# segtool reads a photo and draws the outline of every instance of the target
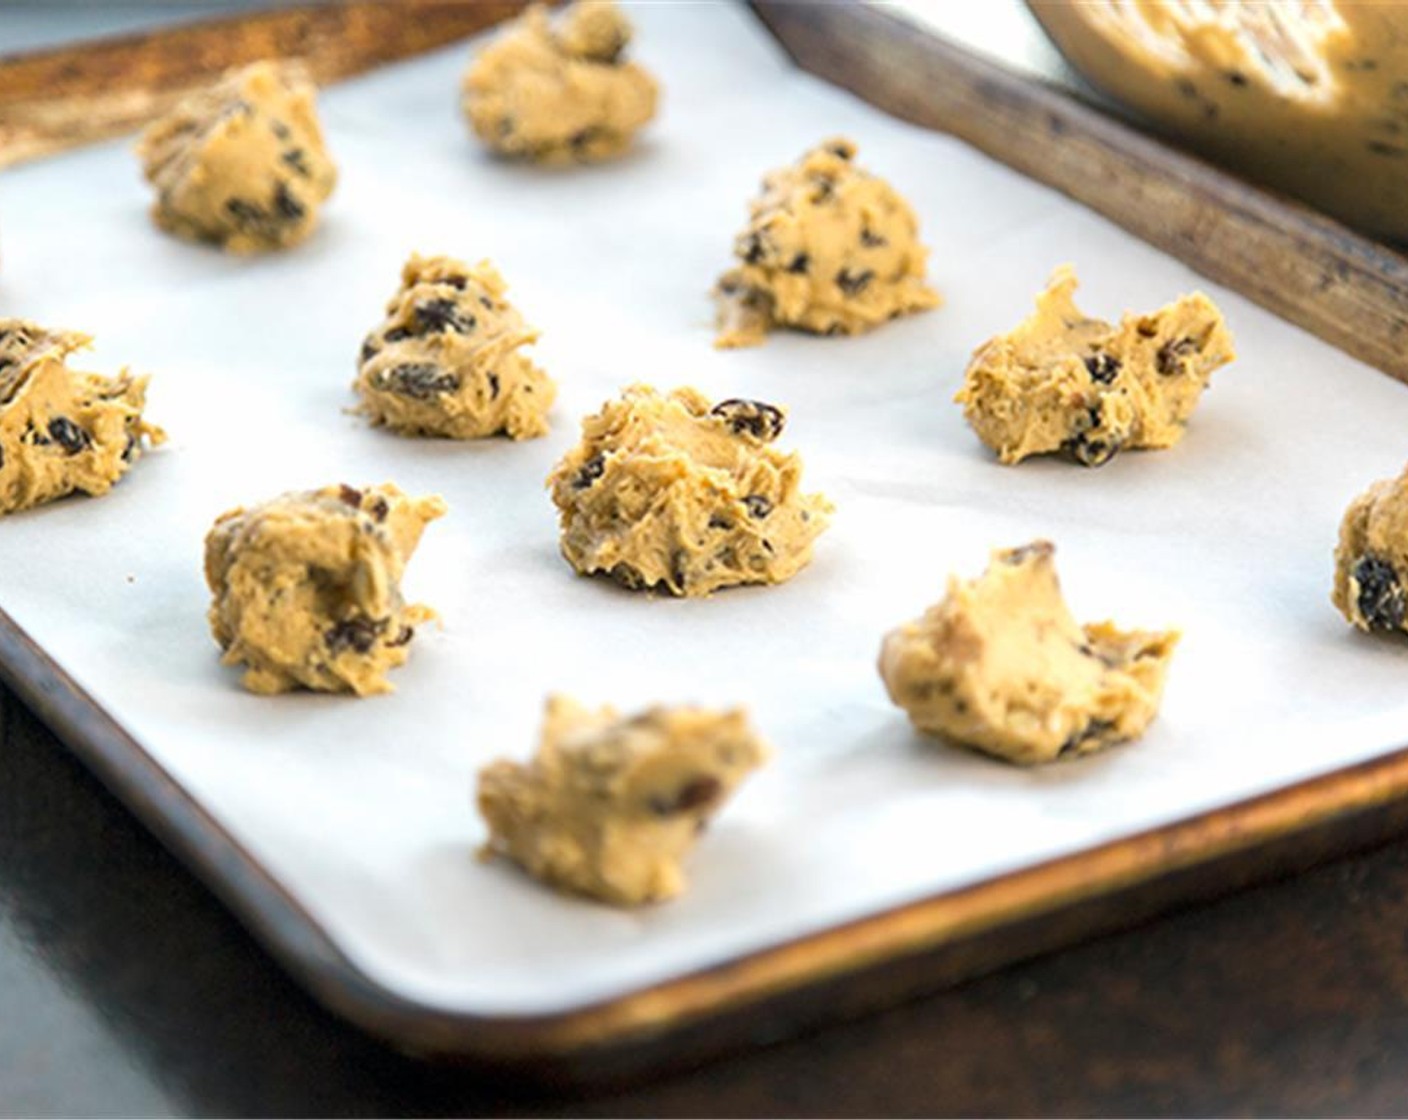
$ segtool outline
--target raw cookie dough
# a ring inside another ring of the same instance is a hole
[[[159,191],[152,218],[164,229],[183,238],[216,243],[233,252],[247,253],[287,247],[303,240],[315,229],[318,208],[333,190],[337,174],[326,151],[315,108],[315,88],[298,65],[264,61],[227,74],[212,87],[194,93],[144,132],[139,147],[146,177]]]
[[[828,335],[861,333],[900,315],[936,307],[941,299],[924,281],[926,249],[918,240],[918,222],[907,202],[884,180],[870,174],[853,163],[856,147],[849,139],[831,139],[805,154],[797,164],[774,171],[763,178],[763,194],[750,204],[751,221],[734,243],[739,265],[722,275],[714,289],[719,313],[716,347],[729,348],[761,344],[771,328],[782,326]]]
[[[781,434],[785,416],[779,408],[758,401],[727,400],[714,405],[698,390],[683,387],[663,396],[646,385],[635,385],[583,422],[583,440],[564,457],[547,480],[560,513],[562,554],[580,574],[603,572],[630,589],[657,588],[675,595],[695,597],[738,584],[783,582],[809,563],[814,539],[826,528],[833,506],[823,495],[800,493],[802,459],[769,446]]]
[[[535,877],[557,887],[621,905],[634,905],[679,895],[686,883],[681,864],[705,827],[743,779],[766,760],[768,752],[741,710],[717,712],[687,707],[655,707],[625,719],[609,706],[593,712],[564,697],[551,697],[548,702],[538,754],[525,765],[503,759],[489,764],[479,775],[478,804],[491,832],[484,854],[503,854]]]
[[[624,15],[609,0],[581,0],[565,10],[555,29],[544,6],[534,3],[508,30],[475,58],[462,81],[462,107],[475,133],[488,146],[501,154],[549,163],[590,162],[616,157],[630,145],[634,133],[655,115],[657,83],[642,67],[623,58],[633,30]]]
[[[950,577],[946,599],[885,637],[878,667],[892,701],[907,711],[916,728],[1021,764],[1043,763],[1062,755],[1083,754],[1139,737],[1156,714],[1177,632],[1121,631],[1108,621],[1078,626],[1061,596],[1050,542],[1038,541],[1021,548],[994,552],[985,576],[970,582]]]
[[[362,409],[375,423],[405,434],[469,439],[504,433],[517,440],[547,434],[547,413],[557,394],[554,382],[517,350],[540,336],[504,298],[505,282],[487,260],[471,268],[452,258],[412,256],[403,268],[401,288],[387,305],[387,318],[363,343],[355,386],[362,399]]]
[[[1203,293],[1192,293],[1149,315],[1126,314],[1117,328],[1102,320],[1087,318],[1073,304],[1076,276],[1068,265],[1058,268],[1037,301],[1037,311],[1009,334],[995,337],[975,351],[956,399],[977,435],[1008,465],[1035,454],[1064,451],[1086,466],[1100,466],[1122,449],[1164,449],[1176,444],[1213,371],[1236,357],[1221,313]]]
[[[1392,631],[1405,629],[1405,582],[1408,578],[1408,469],[1400,477],[1376,482],[1352,501],[1342,520],[1335,556],[1335,571],[1332,602],[1355,627],[1367,631]]]
[[[70,370],[66,364],[68,354],[88,346],[92,339],[80,333],[50,330],[19,319],[0,319],[0,515],[38,505],[73,493],[103,495],[141,455],[144,446],[163,442],[165,433],[142,419],[148,378],[131,376],[125,369],[113,378]]]
[[[1289,193],[1377,237],[1402,242],[1408,240],[1408,210],[1402,203],[1408,146],[1408,5],[1371,0],[1205,3],[1141,0],[1137,3],[1035,3],[1028,5],[1070,62],[1088,79],[1138,116],[1219,165]],[[1327,285],[1339,279],[1327,267],[1323,275]]]
[[[440,497],[411,498],[391,484],[361,490],[345,485],[288,493],[251,509],[238,508],[221,515],[205,540],[205,574],[214,597],[208,615],[214,637],[224,651],[222,664],[247,666],[242,683],[252,692],[270,694],[299,688],[364,695],[391,691],[385,672],[405,662],[415,626],[436,616],[429,607],[404,603],[399,581],[426,524],[447,512]]]

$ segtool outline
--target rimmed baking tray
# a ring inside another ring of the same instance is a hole
[[[1011,473],[987,460],[946,403],[967,347],[1018,318],[1057,252],[1077,250],[1099,309],[1181,283],[1181,269],[1065,201],[790,73],[738,10],[643,10],[642,39],[681,97],[647,150],[623,167],[544,185],[466,154],[450,109],[426,122],[460,60],[440,55],[327,96],[329,132],[345,164],[344,210],[304,255],[243,269],[160,239],[143,225],[135,183],[92,219],[123,232],[89,253],[115,263],[140,245],[144,264],[121,301],[97,288],[72,299],[73,319],[158,373],[153,411],[178,437],[101,503],[64,503],[0,527],[0,674],[301,981],[334,1010],[408,1051],[508,1065],[531,1075],[599,1078],[747,1046],[906,996],[1384,836],[1404,823],[1408,754],[1394,748],[1406,719],[1391,704],[1328,721],[1312,686],[1359,701],[1390,686],[1404,651],[1349,635],[1324,602],[1335,511],[1371,476],[1392,469],[1400,389],[1226,294],[1244,360],[1220,378],[1179,451],[1120,460],[1097,476],[1054,462]],[[1341,304],[1392,317],[1404,292],[1395,255],[1137,136],[1071,101],[938,43],[885,13],[843,6],[761,5],[761,16],[796,56],[911,116],[943,121],[1000,158],[1020,159],[1222,282],[1309,324],[1333,324]],[[711,390],[764,389],[793,406],[792,438],[842,512],[813,569],[787,588],[733,593],[706,604],[650,603],[568,575],[551,553],[551,509],[535,486],[585,410],[628,376],[674,362]],[[742,797],[695,860],[695,893],[673,906],[627,917],[545,895],[500,866],[475,866],[467,786],[478,760],[528,749],[535,715],[520,702],[556,686],[619,702],[684,690],[750,701],[783,755],[779,772]],[[984,546],[1031,527],[1057,535],[1076,608],[1188,625],[1165,713],[1145,744],[1031,775],[920,743],[882,702],[869,664],[881,630],[937,596],[946,570],[980,565]],[[199,632],[198,534],[215,512],[287,475],[377,467],[415,489],[442,481],[475,530],[427,536],[417,589],[445,611],[448,630],[418,648],[394,698],[363,708],[312,697],[262,701],[240,695]],[[423,122],[392,155],[409,161],[416,144],[467,192],[511,187],[540,232],[450,229],[441,240],[490,245],[529,315],[548,326],[542,357],[565,383],[554,436],[541,446],[409,447],[338,415],[349,361],[394,272],[389,245],[435,230],[426,214],[383,242],[366,230],[403,189],[376,177],[382,106]],[[702,290],[753,181],[711,210],[710,153],[688,151],[716,110],[736,121],[742,100],[708,107],[709,60],[730,50],[760,76],[734,96],[789,99],[740,139],[759,171],[791,156],[821,112],[862,141],[862,159],[905,186],[924,217],[949,307],[856,342],[779,338],[750,355],[711,355]],[[426,890],[468,891],[436,931],[399,919],[395,859],[355,889],[320,890],[346,873],[354,833],[438,834],[442,820],[462,838],[436,859]],[[679,251],[670,270],[636,277],[628,314],[609,301],[611,266],[590,287],[548,265],[587,251],[635,262],[607,221],[574,251],[548,217],[585,195]],[[1205,471],[1279,461],[1286,448],[1258,444],[1257,407],[1298,436],[1322,420],[1326,479],[1298,474],[1294,494],[1253,477],[1276,511],[1266,541],[1236,538],[1225,553],[1197,516],[1227,535],[1259,508],[1255,494],[1217,494]],[[39,215],[33,183],[113,174],[127,156],[102,148],[14,176],[7,211]],[[584,623],[546,648],[503,642],[513,610],[535,599]],[[719,668],[721,651],[772,642],[812,681],[794,694],[754,695],[781,680],[776,656]],[[1265,542],[1284,548],[1283,574],[1241,615],[1243,562]],[[672,207],[610,195],[629,176],[636,192],[688,181],[689,236],[670,242]],[[485,584],[501,615],[457,587],[493,558],[508,563],[525,540],[522,583]],[[307,291],[344,272],[358,279],[329,306],[278,312],[267,291]],[[630,660],[630,682],[610,671],[630,642],[681,641],[697,642],[674,666]],[[151,529],[168,518],[172,545],[84,556],[82,542]],[[1184,792],[1143,824],[1135,811],[1086,827],[1121,796],[1136,802],[1174,784]],[[1334,650],[1319,682],[1296,660],[1287,635]],[[480,951],[499,953],[495,974],[455,992],[455,972]],[[56,237],[82,238],[82,223],[69,233],[37,223],[19,231],[11,260]],[[42,270],[26,294],[47,319],[67,308]],[[1101,152],[1104,192],[1059,172]],[[1358,341],[1360,355],[1392,365],[1391,330]],[[1280,677],[1297,693],[1259,736]],[[1345,402],[1289,399],[1320,383],[1343,387]],[[1053,511],[1064,494],[1109,494],[1077,511]],[[393,726],[412,730],[390,753],[372,741]],[[325,434],[303,451],[280,441],[303,428]],[[476,694],[474,680],[503,662],[507,674]],[[506,938],[475,942],[495,922],[517,923]],[[422,978],[386,965],[403,948]],[[200,426],[201,407],[214,399],[222,423]],[[464,712],[434,707],[459,688]],[[1261,625],[1275,642],[1236,644]],[[1236,672],[1256,703],[1237,708]],[[479,617],[501,644],[474,642]]]

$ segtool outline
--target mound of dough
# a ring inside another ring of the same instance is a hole
[[[537,437],[548,433],[546,415],[556,396],[555,382],[517,351],[539,337],[504,298],[505,281],[487,260],[471,268],[448,257],[422,258],[414,254],[403,268],[401,288],[387,305],[387,318],[363,343],[354,388],[362,398],[362,409],[374,422],[404,434],[468,439],[506,433],[514,440]]]
[[[132,377],[125,369],[113,378],[68,369],[66,356],[91,344],[88,336],[74,332],[48,330],[33,323],[16,319],[0,319],[0,516],[75,493],[97,496],[106,493],[140,456],[145,445],[159,444],[165,437],[161,429],[143,421],[147,377]]]
[[[462,107],[476,135],[490,148],[504,155],[550,163],[593,162],[617,156],[629,147],[634,134],[655,115],[657,83],[642,67],[623,58],[633,30],[623,14],[608,0],[580,0],[565,11],[555,29],[544,6],[534,3],[506,32],[475,57],[462,82]]]
[[[784,428],[784,413],[777,407],[757,401],[727,400],[715,405],[694,388],[681,388],[663,396],[649,386],[635,385],[583,422],[583,440],[561,460],[547,481],[560,514],[562,553],[580,574],[605,573],[630,589],[658,588],[675,595],[695,597],[738,584],[779,583],[792,577],[810,561],[814,539],[826,528],[833,506],[823,495],[800,493],[802,462],[797,453],[785,454],[770,446]]]
[[[438,497],[411,498],[391,484],[359,490],[345,485],[283,495],[254,508],[230,510],[217,520],[205,541],[205,575],[214,597],[208,615],[213,635],[224,652],[222,664],[247,666],[242,682],[251,692],[273,694],[298,688],[365,695],[391,691],[384,673],[406,661],[415,626],[436,616],[428,607],[403,602],[400,579],[427,523],[445,514],[447,505]]]
[[[318,210],[336,184],[336,171],[326,150],[315,109],[315,88],[298,65],[265,61],[229,73],[211,87],[188,96],[167,116],[147,128],[138,147],[146,177],[159,192],[151,214],[159,227],[186,239],[215,243],[234,253],[251,253],[287,247],[305,239],[316,226]]]
[[[773,327],[790,327],[827,335],[860,333],[906,313],[934,308],[941,299],[924,281],[926,249],[918,240],[918,222],[907,202],[886,182],[854,164],[855,147],[848,139],[832,139],[805,154],[797,164],[774,171],[763,179],[763,194],[750,204],[751,221],[734,243],[739,264],[720,278],[714,291],[718,307],[718,348],[759,345]]]
[[[525,765],[499,759],[479,774],[478,805],[491,833],[484,853],[505,855],[542,882],[623,906],[666,899],[681,893],[686,883],[681,865],[703,830],[743,779],[766,760],[768,752],[741,710],[716,712],[695,708],[653,708],[630,718],[620,718],[612,707],[592,712],[562,696],[549,699],[538,754]]]
[[[1336,554],[1332,602],[1353,626],[1366,631],[1392,631],[1408,629],[1408,597],[1404,596],[1408,580],[1408,469],[1397,478],[1376,482],[1350,504],[1342,520]]]
[[[894,630],[884,640],[878,668],[892,700],[906,711],[916,728],[1021,764],[1043,763],[1064,755],[1079,755],[1139,737],[1156,714],[1177,632],[1121,631],[1108,621],[1078,626],[1061,596],[1050,542],[1039,541],[1021,548],[995,552],[985,576],[968,583],[951,576],[946,597],[921,617]]]
[[[1037,301],[1036,312],[1008,334],[995,337],[975,351],[956,399],[977,435],[1008,465],[1035,454],[1063,451],[1087,466],[1101,466],[1122,449],[1160,449],[1176,445],[1213,371],[1235,358],[1231,336],[1217,307],[1202,293],[1187,295],[1149,315],[1125,314],[1119,327],[1082,315],[1072,300],[1078,281],[1069,265],[1058,268]]]

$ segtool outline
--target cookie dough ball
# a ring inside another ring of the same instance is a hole
[[[625,16],[608,0],[579,0],[564,12],[555,29],[544,6],[535,3],[498,39],[476,56],[462,82],[462,107],[475,133],[487,146],[500,154],[547,163],[593,162],[620,155],[630,144],[633,136],[656,112],[657,84],[648,72],[623,57],[633,31]]]
[[[138,147],[146,177],[159,192],[151,214],[160,227],[183,238],[217,244],[234,253],[250,253],[287,247],[305,239],[316,226],[318,209],[333,190],[337,174],[326,150],[315,110],[315,88],[298,65],[265,61],[229,73],[209,89],[195,92],[146,130]]]
[[[671,898],[687,885],[681,865],[705,827],[744,778],[766,760],[768,752],[741,710],[717,712],[687,707],[655,707],[626,719],[608,707],[593,712],[561,696],[549,700],[538,753],[527,765],[500,759],[479,774],[478,805],[491,833],[484,852],[506,856],[536,878],[559,888],[623,906]]]
[[[404,568],[416,548],[425,525],[447,512],[440,497],[410,498],[390,483],[361,490],[345,485],[283,495],[255,508],[230,510],[218,519],[205,541],[205,575],[214,597],[207,616],[226,665],[244,665],[243,686],[256,693],[274,694],[299,688],[366,695],[391,691],[385,672],[404,663],[417,625],[436,616],[427,606],[405,604],[399,587]]]
[[[659,589],[678,596],[700,597],[733,585],[784,582],[808,564],[815,538],[826,528],[833,506],[823,495],[800,493],[802,461],[796,453],[785,454],[772,446],[784,427],[784,412],[775,406],[757,401],[727,400],[715,405],[695,388],[680,388],[664,396],[646,385],[635,385],[583,422],[583,439],[557,466],[547,481],[560,514],[562,554],[580,574],[605,573],[629,589]]]
[[[404,434],[469,439],[505,433],[514,439],[536,438],[548,432],[547,414],[557,394],[554,382],[518,350],[539,337],[504,297],[505,281],[487,260],[471,268],[449,257],[422,258],[414,254],[403,268],[401,287],[388,304],[386,320],[364,340],[354,387],[362,399],[361,409],[374,423]]]
[[[1213,371],[1235,358],[1231,336],[1217,307],[1202,292],[1185,296],[1148,315],[1126,314],[1118,327],[1084,316],[1072,301],[1078,281],[1071,267],[1058,268],[1037,301],[1036,312],[1010,333],[993,338],[977,349],[966,371],[964,385],[955,398],[980,439],[996,452],[1001,462],[1011,464],[1035,454],[1063,451],[1085,466],[1101,466],[1122,449],[1165,449],[1177,443]]]
[[[1408,613],[1408,604],[1405,600],[1405,582],[1408,578],[1408,469],[1398,478],[1376,482],[1350,504],[1342,520],[1335,556],[1335,571],[1332,601],[1351,624],[1364,631],[1403,631]]]
[[[855,144],[835,138],[806,153],[797,164],[774,171],[763,179],[763,194],[750,204],[751,221],[734,243],[739,264],[720,278],[714,290],[718,308],[718,348],[759,345],[773,327],[789,327],[827,335],[862,333],[900,315],[936,307],[941,297],[925,283],[926,248],[918,241],[918,222],[907,202],[886,182],[854,164]]]
[[[32,322],[0,318],[0,516],[72,494],[104,495],[139,458],[144,448],[164,441],[164,432],[142,419],[148,378],[131,376],[125,369],[113,378],[68,369],[67,355],[90,345],[90,337],[76,332],[48,330]]]
[[[947,596],[919,618],[886,635],[878,666],[892,701],[906,711],[916,728],[1020,764],[1044,763],[1065,755],[1083,754],[1139,737],[1156,714],[1177,632],[1122,631],[1109,622],[1077,625],[1060,593],[1050,542],[1038,541],[1021,548],[994,552],[987,573],[971,583],[950,577]]]

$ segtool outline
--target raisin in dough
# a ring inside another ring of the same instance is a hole
[[[941,299],[924,281],[926,249],[918,240],[918,222],[907,202],[886,182],[854,164],[855,144],[835,138],[806,153],[797,164],[774,171],[764,178],[762,195],[750,204],[751,221],[734,243],[739,264],[721,277],[714,290],[718,308],[718,348],[759,345],[773,327],[790,327],[827,335],[860,333],[906,313],[935,308]]]
[[[1039,541],[1022,548],[994,552],[988,571],[975,582],[950,578],[947,597],[919,618],[892,631],[884,640],[878,668],[890,696],[917,728],[1021,764],[1045,763],[1062,755],[1083,754],[1139,737],[1157,712],[1169,660],[1179,635],[1175,632],[1121,631],[1108,621],[1078,626],[1061,596],[1050,542]]]
[[[800,493],[802,462],[797,453],[785,454],[770,446],[783,429],[784,415],[777,407],[757,401],[729,400],[714,405],[698,390],[683,387],[663,396],[649,386],[635,385],[583,422],[583,439],[557,466],[547,481],[560,514],[562,553],[580,574],[605,573],[630,589],[657,588],[679,596],[705,596],[718,589],[741,584],[778,583],[791,578],[810,561],[813,542],[827,525],[833,508],[823,495]]]
[[[1408,613],[1404,590],[1408,579],[1408,469],[1399,477],[1375,483],[1352,501],[1342,520],[1336,553],[1332,602],[1356,628],[1367,631],[1403,631]]]
[[[956,399],[980,439],[997,453],[1001,462],[1011,464],[1035,454],[1064,451],[1086,466],[1100,466],[1122,449],[1160,449],[1176,445],[1213,371],[1235,358],[1231,336],[1217,307],[1202,293],[1192,293],[1149,315],[1126,314],[1117,329],[1103,320],[1087,318],[1076,307],[1072,298],[1078,282],[1069,266],[1058,269],[1037,301],[1036,312],[1010,333],[993,338],[975,351]]]
[[[769,754],[741,711],[716,712],[690,707],[654,708],[624,719],[609,706],[593,712],[561,696],[549,700],[537,755],[525,765],[503,759],[490,764],[479,774],[478,805],[491,833],[484,853],[505,855],[533,876],[556,887],[620,905],[635,905],[679,895],[686,883],[681,865],[707,824],[740,783]]]
[[[506,284],[487,260],[471,268],[448,257],[422,258],[414,254],[403,268],[401,288],[387,305],[387,318],[363,343],[355,389],[363,399],[361,408],[374,422],[404,434],[468,439],[506,433],[514,440],[537,437],[548,433],[546,415],[556,396],[555,383],[518,351],[539,337],[504,298]]]
[[[316,114],[314,87],[297,65],[260,62],[228,74],[210,88],[192,94],[144,133],[139,148],[146,176],[159,193],[151,214],[160,227],[182,238],[215,243],[233,252],[248,253],[287,247],[303,240],[315,229],[318,209],[333,190],[337,173],[327,153]]]
[[[590,162],[616,157],[630,145],[633,135],[655,115],[657,83],[642,67],[623,58],[632,33],[630,24],[614,4],[602,0],[580,0],[565,11],[555,29],[544,6],[535,3],[500,37],[475,57],[462,82],[462,107],[476,135],[490,148],[504,155],[551,163]]]
[[[113,378],[68,369],[67,355],[90,345],[90,337],[74,332],[47,330],[33,323],[15,319],[0,319],[0,515],[35,506],[76,492],[96,496],[106,493],[140,456],[144,447],[164,441],[162,430],[142,420],[148,378],[131,376],[125,369]]]
[[[425,525],[447,512],[440,497],[411,498],[391,484],[359,490],[346,485],[286,494],[251,509],[238,508],[221,515],[205,540],[205,573],[213,598],[208,618],[226,665],[246,665],[242,683],[252,692],[270,694],[299,688],[366,695],[390,691],[385,672],[405,662],[415,626],[436,616],[427,606],[405,604],[399,586],[404,567],[416,548]]]

